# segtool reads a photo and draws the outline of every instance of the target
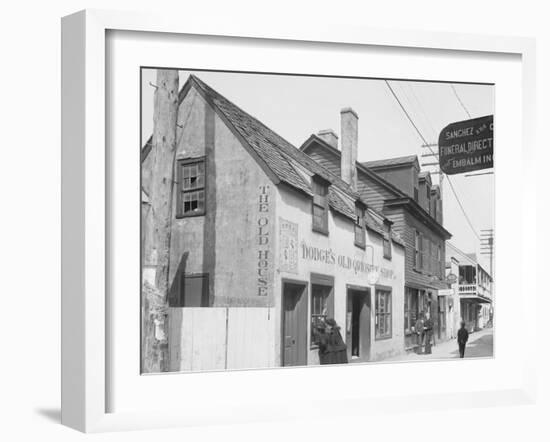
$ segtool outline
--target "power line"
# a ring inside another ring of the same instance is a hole
[[[421,139],[426,145],[429,144],[427,140],[424,137],[414,122],[405,108],[389,83],[388,80],[384,80],[387,86],[399,105],[411,124],[414,128]]]
[[[477,232],[469,218],[456,192],[451,180],[450,180],[448,176],[448,181],[451,189],[459,205],[459,206],[463,213],[465,218],[473,232],[477,239],[480,240],[480,238]]]
[[[471,119],[471,115],[458,94],[458,93],[454,85],[452,84],[450,84],[455,96],[462,107],[470,119]]]
[[[411,92],[411,93],[426,121],[427,121],[428,125],[435,136],[437,137],[438,133],[438,132],[432,124],[431,120],[428,115],[421,103],[411,83],[406,83],[406,84]]]
[[[403,105],[399,98],[389,83],[388,80],[384,80],[387,86],[411,124],[414,128],[426,147],[430,150],[433,155],[436,156],[436,154],[429,143],[427,141],[422,134]],[[478,240],[480,239],[478,234],[466,212],[460,200],[449,176],[447,176],[447,181],[448,181],[454,196],[457,201],[462,212],[469,226]],[[466,108],[466,112],[468,112]]]

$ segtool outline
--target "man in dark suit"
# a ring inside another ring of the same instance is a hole
[[[466,323],[462,320],[460,323],[460,330],[459,328],[457,339],[459,347],[459,352],[460,358],[464,358],[465,348],[469,337],[469,333],[465,327]]]

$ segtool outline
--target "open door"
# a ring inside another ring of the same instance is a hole
[[[282,340],[281,344],[282,352],[282,366],[302,366],[307,364],[307,283],[283,282],[282,297],[283,312],[282,323]]]
[[[368,361],[370,357],[371,331],[370,333],[371,323],[370,294],[369,288],[352,288],[348,287],[347,294],[346,336],[346,342],[349,362],[360,361]]]

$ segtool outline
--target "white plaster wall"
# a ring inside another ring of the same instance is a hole
[[[307,244],[322,249],[330,249],[336,256],[342,255],[358,260],[371,263],[371,248],[364,250],[354,245],[354,226],[352,220],[330,210],[328,222],[329,236],[312,231],[311,197],[280,185],[276,203],[277,207],[276,252],[278,258],[280,254],[279,233],[280,217],[298,224],[298,268],[296,274],[280,270],[280,261],[275,261],[275,291],[278,295],[278,314],[280,319],[281,278],[297,279],[309,283],[311,273],[317,273],[334,277],[334,317],[341,329],[343,338],[345,338],[347,284],[370,288],[371,298],[371,361],[404,352],[404,320],[403,316],[404,300],[404,249],[394,244],[392,251],[392,260],[383,259],[382,239],[379,235],[367,230],[367,244],[374,248],[374,264],[393,271],[394,278],[390,279],[381,277],[377,284],[392,287],[392,338],[375,342],[374,321],[374,299],[375,287],[367,281],[366,274],[353,269],[347,269],[335,264],[303,259],[302,244]],[[319,363],[317,350],[310,347],[310,304],[311,290],[308,291],[308,365]]]

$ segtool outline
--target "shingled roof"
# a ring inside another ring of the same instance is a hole
[[[207,101],[221,112],[229,124],[234,127],[245,142],[256,151],[261,158],[280,180],[307,193],[312,194],[309,184],[305,182],[292,164],[293,160],[314,174],[319,176],[337,187],[351,198],[359,199],[358,193],[353,191],[351,187],[340,178],[334,175],[260,121],[249,114],[227,99],[194,75],[190,75],[189,81],[193,82],[200,90]]]
[[[365,166],[372,169],[374,168],[383,167],[398,166],[413,163],[417,161],[417,155],[407,155],[409,156],[404,156],[385,159],[376,160],[360,163]]]
[[[309,195],[312,195],[311,186],[302,176],[298,170],[305,169],[309,174],[318,176],[330,183],[329,190],[329,204],[332,209],[351,219],[355,219],[355,210],[354,203],[358,200],[367,205],[353,189],[343,180],[329,171],[257,119],[246,112],[205,83],[195,75],[190,75],[178,96],[181,103],[191,85],[196,87],[200,94],[213,108],[245,146],[250,148],[251,152],[273,178]],[[384,230],[380,222],[371,216],[366,226],[379,233],[384,234]],[[142,158],[146,158],[151,148],[149,141],[142,150]],[[393,238],[399,243],[402,243],[401,239],[397,236]]]

